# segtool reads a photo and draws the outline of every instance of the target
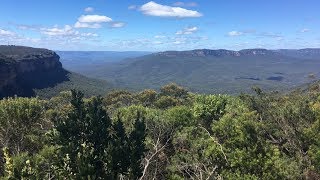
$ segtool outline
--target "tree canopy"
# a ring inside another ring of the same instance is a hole
[[[160,92],[153,90],[145,90],[141,92],[115,91],[103,96],[84,98],[83,93],[75,90],[64,92],[49,100],[42,100],[38,98],[25,98],[15,97],[0,100],[0,164],[0,179],[137,179],[141,180],[154,179],[297,179],[320,179],[320,91],[314,88],[304,92],[297,91],[285,94],[275,93],[266,93],[256,87],[254,95],[243,94],[238,96],[194,94],[175,84],[170,84],[161,88]]]

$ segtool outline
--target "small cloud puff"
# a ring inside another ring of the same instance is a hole
[[[131,5],[127,8],[130,10],[134,10],[137,9],[137,6],[135,5]]]
[[[237,31],[230,31],[228,34],[228,36],[240,36],[244,34],[243,32]]]
[[[110,24],[110,27],[115,28],[121,28],[125,26],[126,24],[123,22],[114,22]]]
[[[83,15],[79,17],[77,22],[75,23],[74,27],[77,28],[100,28],[102,27],[101,23],[106,23],[114,21],[109,17],[101,15]]]
[[[94,8],[90,7],[88,7],[84,9],[84,11],[90,13],[88,12],[93,12],[94,10]]]
[[[163,17],[167,17],[186,18],[192,18],[204,16],[202,14],[196,11],[186,9],[179,7],[175,7],[164,5],[159,4],[152,1],[149,2],[141,6],[139,9],[143,14],[151,16]]]
[[[198,31],[199,28],[195,26],[193,27],[189,27],[182,30],[176,32],[176,35],[187,35],[192,34]]]
[[[310,31],[310,29],[306,28],[300,30],[301,33],[305,33]]]

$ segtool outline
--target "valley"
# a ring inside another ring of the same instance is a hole
[[[104,61],[97,64],[94,62],[81,60],[82,67],[72,66],[78,62],[76,54],[65,52],[59,54],[65,67],[70,67],[71,70],[92,78],[102,79],[113,83],[117,88],[127,89],[135,91],[150,88],[158,89],[164,85],[173,82],[180,84],[194,92],[205,93],[217,93],[238,94],[242,92],[250,93],[253,86],[257,86],[268,91],[286,91],[302,84],[314,81],[320,74],[320,60],[320,49],[284,50],[249,49],[240,51],[199,49],[190,51],[169,51],[157,53],[153,53],[137,57],[132,56],[120,58],[114,57],[107,57],[104,59],[115,59],[113,60]],[[91,56],[94,56],[95,52],[91,52]],[[63,59],[72,59],[67,61]]]

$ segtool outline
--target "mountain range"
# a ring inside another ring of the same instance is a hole
[[[297,50],[289,49],[274,50],[260,49],[246,49],[238,51],[219,49],[220,50],[201,49],[186,51],[169,51],[153,53],[142,56],[104,63],[97,66],[86,64],[86,69],[78,69],[74,68],[71,70],[93,78],[103,79],[114,84],[116,87],[134,90],[141,90],[147,88],[153,88],[157,89],[163,85],[171,82],[175,82],[186,87],[195,92],[214,93],[228,93],[233,94],[243,92],[250,92],[253,86],[258,86],[266,90],[284,91],[302,84],[310,82],[319,77],[320,73],[319,69],[320,65],[320,49],[298,49]]]
[[[258,86],[267,91],[284,91],[318,79],[320,75],[320,49],[304,49],[296,50],[284,49],[278,50],[256,49],[248,49],[237,51],[218,49],[220,50],[201,49],[186,51],[168,51],[152,53],[148,52],[101,52],[53,51],[45,49],[17,46],[0,46],[0,97],[17,95],[22,96],[32,96],[51,97],[62,91],[75,88],[84,91],[88,96],[93,95],[104,94],[112,89],[123,89],[135,91],[150,88],[158,89],[163,85],[174,82],[185,87],[194,92],[205,93],[220,93],[237,94],[243,92],[250,92],[253,86]]]

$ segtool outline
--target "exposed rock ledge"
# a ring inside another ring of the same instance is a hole
[[[20,46],[5,46],[1,45],[0,48],[0,98],[2,97],[15,95],[24,96],[33,96],[33,88],[42,88],[55,85],[57,83],[66,80],[66,76],[65,76],[68,72],[63,69],[60,60],[59,62],[60,57],[54,52],[50,50],[45,49],[35,48]]]

